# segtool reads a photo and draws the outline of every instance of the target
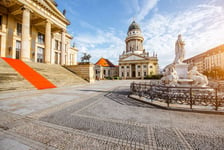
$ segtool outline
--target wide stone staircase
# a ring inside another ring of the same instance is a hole
[[[0,92],[2,91],[17,90],[34,89],[36,88],[32,85],[17,72],[10,66],[1,58],[0,59]]]
[[[33,69],[51,82],[57,87],[61,87],[75,85],[81,85],[89,83],[75,74],[71,72],[59,65],[51,64],[36,63],[30,62],[26,62],[26,64],[30,66]],[[34,89],[36,88],[25,79],[9,65],[1,58],[0,59],[0,91],[19,90]]]
[[[58,87],[61,87],[74,85],[87,84],[88,82],[83,79],[75,74],[69,71],[63,67],[59,65],[53,64],[46,64],[40,63],[26,62],[27,66],[28,65],[40,74],[51,82]]]

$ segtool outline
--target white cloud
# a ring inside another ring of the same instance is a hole
[[[140,22],[145,19],[145,18],[155,7],[155,13],[158,9],[157,10],[156,6],[159,1],[160,0],[127,0],[129,1],[125,0],[121,0],[121,1],[125,6],[126,12],[131,15],[131,19],[130,17],[128,20],[130,23],[133,19],[133,17],[136,21]]]
[[[141,21],[144,20],[144,19],[154,7],[155,7],[159,0],[139,0],[140,5],[140,9],[136,12],[136,19],[137,21]]]
[[[186,50],[186,58],[188,58],[205,51],[218,45],[223,44],[224,40],[223,41],[224,27],[224,9],[221,7],[213,5],[199,5],[193,9],[180,12],[176,14],[172,14],[166,15],[156,14],[150,19],[144,21],[142,25],[143,33],[145,37],[145,42],[144,44],[146,49],[154,51],[158,52],[159,62],[162,67],[172,62],[174,57],[174,45],[178,34],[182,34],[184,40],[186,44],[185,48]]]
[[[112,28],[108,28],[108,30],[104,31],[96,28],[96,32],[94,35],[93,33],[89,34],[85,34],[83,33],[76,36],[77,46],[80,51],[79,58],[84,54],[81,53],[86,52],[90,54],[91,54],[92,58],[91,57],[91,62],[95,63],[98,59],[102,57],[106,58],[110,60],[115,64],[117,64],[119,56],[119,54],[121,54],[124,49],[125,45],[124,41],[121,37],[121,33],[119,32],[115,32],[117,31]]]
[[[154,12],[154,15],[150,18],[146,17],[151,10],[156,7],[158,0],[148,1],[145,0],[140,2],[140,0],[131,0],[129,4],[130,8],[135,11],[136,14],[138,14],[136,19],[142,21],[137,21],[140,25],[142,29],[143,35],[145,39],[144,44],[145,49],[152,54],[154,51],[158,53],[159,63],[161,67],[163,67],[172,62],[174,58],[174,54],[175,42],[177,38],[178,34],[182,34],[184,40],[186,44],[185,48],[186,50],[186,58],[188,58],[224,43],[223,34],[224,36],[224,11],[223,7],[213,4],[200,5],[190,9],[170,14],[160,14],[159,11]],[[90,29],[94,29],[92,33],[81,33],[75,36],[75,40],[77,44],[78,49],[80,50],[79,57],[82,55],[82,52],[86,52],[92,54],[91,62],[95,63],[101,56],[107,58],[117,65],[119,56],[125,48],[125,43],[126,31],[121,31],[118,29],[109,28],[105,29],[99,29],[87,23],[83,22],[80,24],[85,27]]]

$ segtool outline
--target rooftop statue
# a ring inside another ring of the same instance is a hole
[[[182,37],[180,33],[178,36],[178,38],[175,44],[175,57],[174,64],[178,64],[183,63],[183,62],[185,55],[185,51],[184,46],[185,44],[183,40],[182,41]]]
[[[85,52],[83,57],[81,57],[81,61],[84,62],[89,62],[89,61],[91,57],[91,55],[86,53]]]

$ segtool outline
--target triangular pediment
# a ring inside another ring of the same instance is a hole
[[[48,8],[46,9],[51,10],[51,13],[53,13],[58,17],[66,22],[68,22],[69,24],[69,22],[66,18],[58,9],[55,5],[55,2],[52,0],[46,0],[48,1],[42,0],[36,0],[36,4],[37,3],[44,7],[44,8]]]
[[[130,55],[128,56],[123,58],[122,61],[129,61],[136,60],[134,61],[139,60],[145,60],[145,58],[144,57],[133,54],[134,55]]]

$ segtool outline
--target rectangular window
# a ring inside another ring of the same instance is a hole
[[[38,33],[38,43],[43,44],[44,44],[44,40],[45,40],[44,34],[40,33]]]
[[[140,64],[139,66],[138,64],[138,68],[141,68]]]
[[[144,72],[144,76],[146,76],[146,72]]]
[[[127,72],[127,77],[129,77],[129,72]]]
[[[126,66],[127,70],[129,67],[130,66]]]
[[[16,59],[20,59],[21,45],[21,41],[16,41]]]
[[[144,68],[147,68],[146,64],[145,66],[144,64]]]
[[[59,45],[58,50],[61,50],[62,48],[62,42],[59,42]]]
[[[58,64],[61,64],[61,53],[59,53],[59,59]]]
[[[58,65],[58,54],[59,53],[55,52],[55,58],[54,56],[55,60],[54,59],[56,65],[57,63]]]
[[[124,67],[125,66],[121,66],[122,70]]]
[[[37,50],[37,62],[43,63],[43,61],[44,55],[43,57],[44,52],[44,48],[38,47]]]
[[[138,74],[139,77],[141,75],[139,71]]]
[[[57,40],[55,40],[55,49],[58,50],[59,48],[59,41]]]
[[[22,33],[22,24],[18,23],[17,24],[17,34],[19,37]]]

